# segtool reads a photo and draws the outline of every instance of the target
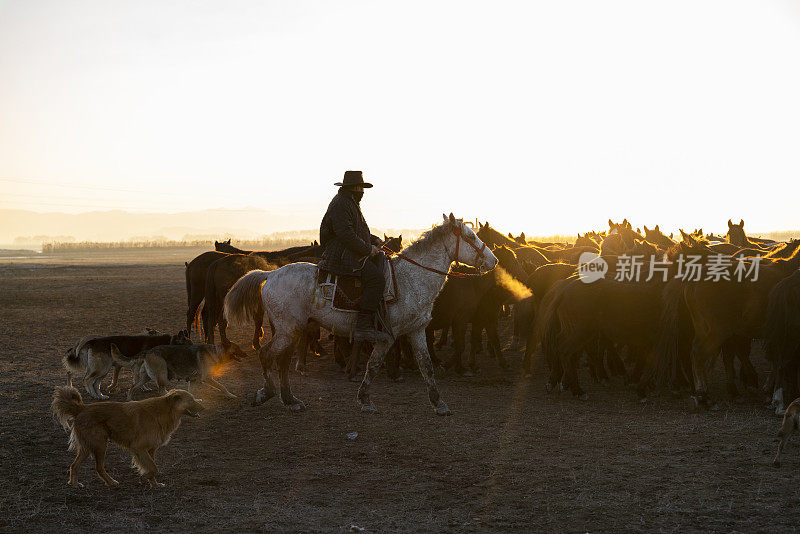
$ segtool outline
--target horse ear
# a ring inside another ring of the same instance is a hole
[[[643,227],[645,231],[645,233],[649,233],[650,229],[649,231],[646,225],[643,226]]]
[[[730,218],[728,221],[728,227],[731,228],[734,226]]]
[[[447,222],[448,220],[447,216],[443,213],[442,216],[443,214],[443,222]]]
[[[386,234],[385,233],[384,231],[384,240],[385,242],[388,238]]]
[[[398,239],[402,244],[402,235],[401,233],[398,237]]]
[[[523,232],[521,232],[520,236],[524,241],[526,238],[525,233]]]
[[[449,216],[449,220],[451,224],[455,224],[456,222],[455,218],[452,212],[451,212]]]
[[[671,232],[669,236],[671,238],[673,238],[673,234],[675,233]]]
[[[655,227],[655,231],[660,232],[659,226],[658,223]]]
[[[513,239],[513,236],[511,232],[509,232],[508,235],[508,237]]]
[[[742,229],[744,225],[744,223],[743,218],[742,220],[741,218],[739,225]]]

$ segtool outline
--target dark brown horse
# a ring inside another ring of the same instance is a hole
[[[769,295],[764,327],[764,344],[767,357],[773,366],[772,387],[773,400],[777,413],[781,414],[786,404],[800,395],[800,388],[798,388],[798,371],[800,371],[800,269],[776,284]]]
[[[695,399],[698,404],[708,403],[707,371],[713,359],[722,351],[728,382],[728,391],[733,397],[738,395],[734,379],[733,357],[737,357],[742,363],[742,376],[747,385],[756,387],[757,377],[749,361],[750,340],[762,337],[769,293],[776,284],[789,275],[800,266],[799,241],[787,259],[761,260],[757,279],[736,276],[738,262],[729,257],[732,264],[726,271],[730,280],[682,281],[680,294],[684,300],[691,320],[694,334],[690,356]],[[741,264],[746,268],[753,268],[754,260],[746,260]],[[675,320],[666,316],[667,320]]]
[[[208,268],[211,264],[219,259],[228,255],[227,253],[213,251],[209,251],[199,255],[190,262],[185,263],[185,275],[188,306],[186,316],[186,330],[191,334],[192,325],[195,324],[198,334],[201,330],[199,318],[197,314],[199,306],[203,302],[205,295],[205,284]]]
[[[646,225],[644,227],[646,240],[662,250],[666,250],[672,247],[675,243],[672,239],[661,232],[658,223],[653,229],[649,229]]]
[[[249,254],[253,252],[252,250],[245,250],[231,245],[231,240],[230,238],[226,241],[215,241],[215,250],[219,252],[224,252],[230,254],[240,254],[245,255]]]
[[[259,255],[247,255],[231,254],[219,259],[210,265],[207,272],[205,290],[205,301],[203,314],[205,343],[214,344],[214,329],[218,324],[222,346],[225,350],[232,345],[226,334],[227,323],[222,315],[224,299],[230,289],[237,280],[252,270],[260,270],[269,271],[278,267]],[[252,343],[253,350],[257,350],[260,346],[260,339],[263,333],[262,324],[263,312],[255,315],[255,330]]]

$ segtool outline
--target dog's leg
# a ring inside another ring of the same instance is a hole
[[[149,375],[140,367],[138,371],[134,376],[135,378],[135,382],[131,387],[128,392],[128,400],[132,400],[134,393],[140,389],[146,383],[150,380]]]
[[[110,476],[106,471],[104,467],[104,459],[107,447],[107,442],[103,442],[102,444],[99,444],[98,448],[93,451],[93,454],[95,458],[96,471],[100,478],[109,486],[115,486],[120,484]]]
[[[82,463],[90,453],[78,445],[78,449],[77,454],[75,459],[72,463],[69,468],[69,478],[68,485],[72,486],[83,487],[82,483],[78,482],[77,478],[77,474],[80,467]]]
[[[88,371],[83,380],[84,387],[88,394],[91,398],[95,398],[95,394],[92,385],[94,379]]]
[[[118,385],[119,375],[121,370],[121,366],[114,364],[113,369],[112,381],[108,388],[106,389],[107,393],[111,393],[115,392],[118,388],[119,384]]]
[[[114,361],[110,354],[104,353],[95,354],[96,365],[96,369],[94,373],[97,378],[94,384],[94,389],[97,395],[100,400],[107,400],[109,397],[101,392],[100,387],[103,378],[105,378],[114,365]]]
[[[197,398],[197,394],[198,384],[201,381],[194,379],[196,380],[189,380],[188,382],[188,386],[187,388],[190,394],[196,398]]]
[[[225,386],[218,382],[212,377],[207,377],[203,382],[220,391],[230,398],[236,398],[238,397],[225,388]]]
[[[158,470],[154,460],[148,451],[132,450],[135,463],[138,467],[143,478],[144,478],[149,482],[152,487],[163,487],[166,485],[156,481],[156,477]]]
[[[100,389],[100,384],[103,378],[102,376],[95,379],[92,385],[96,395],[96,398],[100,400],[106,400],[110,398],[108,396],[103,394]]]

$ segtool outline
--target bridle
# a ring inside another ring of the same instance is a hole
[[[450,255],[445,245],[445,249],[451,262],[460,263],[458,260],[460,247],[460,242],[462,239],[474,249],[476,253],[473,263],[477,264],[478,259],[485,256],[484,252],[487,245],[483,242],[480,248],[465,236],[463,232],[463,226],[452,226],[451,233],[456,236],[456,244],[454,257]],[[431,267],[425,266],[406,256],[398,252],[396,256],[412,264],[431,272],[447,276],[463,278],[478,276],[483,275],[482,271],[476,274],[471,273],[449,272],[442,271]],[[395,253],[384,247],[384,252],[390,255]]]

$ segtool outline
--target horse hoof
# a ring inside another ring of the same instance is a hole
[[[589,400],[589,396],[588,393],[584,393],[579,396],[579,400],[584,401],[585,401]]]
[[[547,382],[545,385],[545,388],[547,393],[552,393],[554,389],[554,387],[551,383]]]
[[[644,404],[648,402],[648,401],[647,397],[641,397],[639,400],[640,403]]]
[[[474,377],[474,375],[473,371],[469,370],[460,373],[460,374],[465,377]]]
[[[783,407],[777,407],[775,411],[775,414],[779,416],[781,416],[785,415],[786,411],[787,410]]]
[[[444,401],[440,399],[435,408],[435,413],[440,416],[448,416],[452,415],[452,413]]]
[[[362,414],[363,413],[371,413],[373,414],[378,413],[378,410],[371,401],[367,404],[361,404],[360,406]]]
[[[719,411],[720,407],[715,401],[709,408],[710,411]]]
[[[397,377],[393,378],[393,381],[396,382],[400,383],[405,381],[405,379],[404,375],[398,375]]]
[[[304,411],[306,408],[305,404],[302,401],[298,400],[294,403],[286,406],[291,410],[291,411],[296,412]]]
[[[268,394],[263,390],[265,389],[261,389],[256,392],[254,400],[251,406],[256,406],[264,404],[267,400],[273,396],[272,394]]]
[[[348,376],[348,381],[353,382],[360,382],[361,380],[361,379],[357,374],[353,374],[355,375]]]

